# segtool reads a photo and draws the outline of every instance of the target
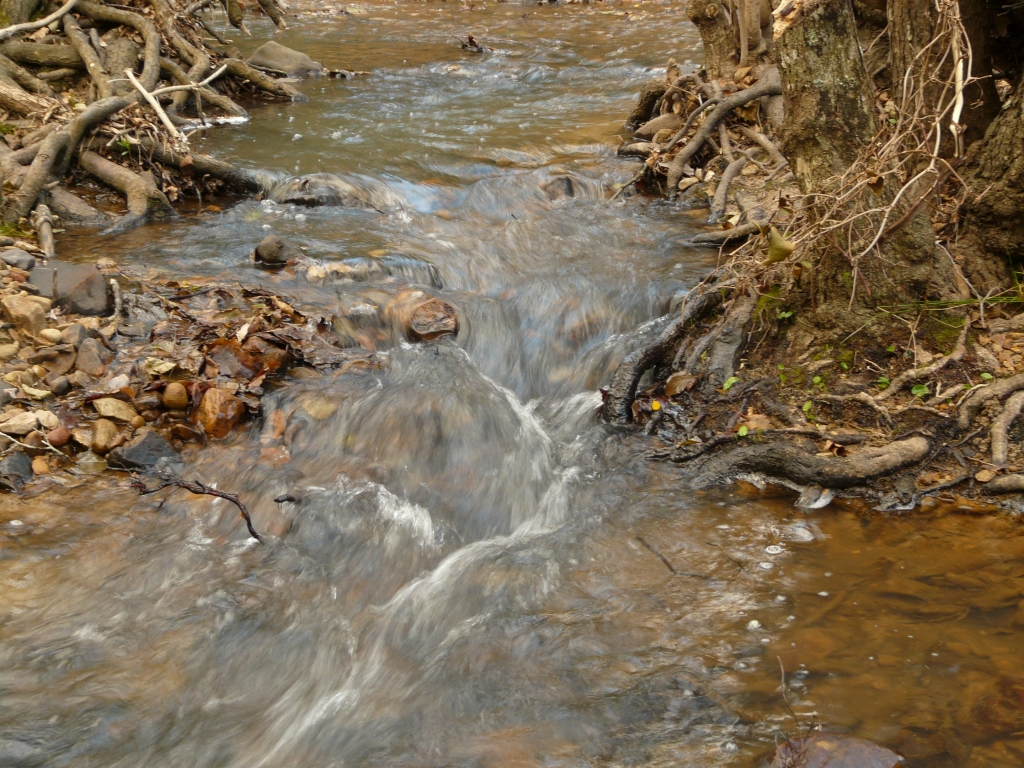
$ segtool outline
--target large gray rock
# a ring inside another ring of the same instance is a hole
[[[34,269],[36,265],[36,258],[22,249],[14,248],[0,252],[0,259],[9,266],[17,267],[25,271],[30,271]]]
[[[36,267],[31,273],[29,282],[38,288],[41,296],[52,299],[55,305],[62,307],[70,313],[92,316],[102,316],[109,315],[113,309],[112,291],[103,276],[94,264],[74,264],[51,259],[46,266]]]
[[[172,463],[178,461],[178,455],[167,441],[155,430],[149,427],[143,427],[137,431],[134,438],[124,446],[112,450],[106,458],[110,467],[129,470],[152,470],[162,458]]]
[[[325,72],[324,66],[307,55],[271,41],[266,43],[255,51],[248,60],[250,64],[256,67],[283,72],[292,77],[305,77],[311,75],[319,75]]]
[[[0,489],[11,491],[17,491],[33,477],[32,462],[28,456],[19,450],[11,453],[0,461]]]

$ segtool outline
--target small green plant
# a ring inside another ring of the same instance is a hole
[[[121,153],[123,157],[127,155],[131,152],[132,145],[129,139],[123,136],[117,143],[121,148],[122,152]]]
[[[849,369],[849,365],[845,362],[840,362],[840,366],[843,371],[848,371]]]
[[[984,372],[980,374],[981,378],[986,381],[990,381],[994,378],[992,374],[985,372]]]
[[[890,380],[884,375],[879,377],[876,381],[876,386],[880,389],[885,390],[890,384]]]
[[[784,372],[785,370],[785,364],[778,364],[779,376],[780,381],[780,385],[784,386],[787,380]]]
[[[896,347],[895,343],[891,344],[886,347],[886,352],[891,354],[895,354],[896,352]]]
[[[789,319],[793,317],[794,313],[793,311],[780,311],[778,314],[778,319],[783,320]]]
[[[815,422],[815,418],[812,412],[813,404],[812,400],[806,400],[801,407],[801,409],[808,421]]]
[[[722,386],[723,391],[729,391],[735,384],[739,382],[738,377],[732,376],[725,381]]]
[[[739,427],[737,433],[739,437],[746,437],[749,432],[748,426],[744,424]]]
[[[927,385],[921,384],[913,386],[911,391],[914,396],[918,398],[923,398],[929,394],[929,389]]]

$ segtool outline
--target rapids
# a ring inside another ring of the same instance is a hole
[[[249,540],[231,505],[205,497],[138,498],[117,475],[0,502],[0,766],[250,768],[362,766],[758,766],[780,738],[818,723],[902,750],[909,766],[1024,765],[1020,655],[1024,647],[1024,537],[1012,519],[968,516],[955,504],[902,519],[836,505],[805,516],[785,497],[688,491],[683,471],[644,461],[645,438],[609,429],[597,421],[600,395],[634,328],[662,316],[717,258],[677,244],[702,226],[707,212],[634,197],[609,204],[610,192],[636,172],[613,151],[639,86],[674,56],[687,69],[701,58],[682,3],[538,5],[379,2],[301,18],[276,38],[334,67],[369,71],[355,80],[305,80],[306,102],[254,106],[250,124],[214,127],[192,138],[196,149],[265,172],[283,190],[299,175],[330,174],[371,206],[301,206],[275,200],[197,203],[188,215],[111,238],[77,230],[62,235],[57,249],[83,259],[112,258],[140,281],[159,275],[269,285],[321,313],[352,318],[410,284],[425,286],[460,310],[461,332],[455,341],[409,345],[386,331],[361,337],[388,357],[385,370],[295,376],[264,400],[266,418],[187,456],[192,474],[244,498],[271,544]],[[350,260],[355,277],[308,281],[299,272],[266,273],[251,265],[247,254],[269,231],[294,239],[313,264]],[[456,38],[470,31],[494,53],[465,53]],[[254,25],[249,51],[273,34],[269,22]],[[283,418],[283,446],[268,445]]]

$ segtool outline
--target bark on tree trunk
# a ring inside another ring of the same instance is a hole
[[[875,133],[874,101],[870,78],[865,68],[857,38],[853,11],[849,0],[824,0],[811,14],[785,31],[776,42],[779,69],[782,76],[785,113],[782,148],[804,193],[821,190],[826,179],[843,172],[855,161]]]
[[[40,0],[3,0],[0,3],[0,22],[2,22],[2,26],[6,26],[28,22],[37,9],[40,4]]]
[[[688,17],[698,28],[702,39],[704,50],[705,67],[709,80],[732,79],[736,68],[736,63],[732,57],[737,47],[729,19],[729,13],[718,0],[689,0],[687,8]]]
[[[1024,171],[1024,89],[1018,81],[1016,92],[992,124],[984,140],[972,146],[962,173],[972,193],[964,207],[965,224],[957,252],[967,278],[983,296],[988,290],[1009,287],[1010,259],[1024,259]]]

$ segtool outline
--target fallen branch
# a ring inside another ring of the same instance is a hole
[[[206,495],[226,500],[236,505],[245,521],[250,536],[262,544],[266,543],[264,538],[259,534],[254,529],[249,511],[238,496],[218,490],[197,481],[187,481],[180,478],[163,473],[157,473],[160,483],[151,489],[139,476],[133,477],[131,484],[142,496],[151,495],[167,488],[180,488],[197,495]]]

